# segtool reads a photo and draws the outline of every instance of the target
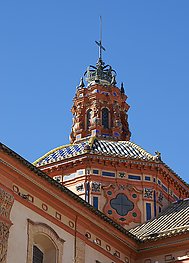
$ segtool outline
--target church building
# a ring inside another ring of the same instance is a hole
[[[102,53],[104,49],[100,39],[97,43],[99,47],[99,57],[96,65],[88,67],[76,90],[71,111],[73,115],[73,122],[70,135],[70,144],[58,147],[45,154],[32,164],[10,149],[5,144],[0,144],[0,263],[152,263],[175,262],[189,262],[189,185],[168,166],[163,161],[159,152],[152,154],[130,140],[131,136],[128,120],[128,105],[123,83],[118,88],[116,80],[116,72],[110,65],[106,65],[102,58]]]

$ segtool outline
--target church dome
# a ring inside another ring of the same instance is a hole
[[[58,147],[50,151],[34,162],[35,166],[43,166],[52,163],[67,159],[87,153],[93,155],[101,155],[105,156],[118,157],[124,160],[125,158],[129,159],[133,159],[146,161],[150,161],[158,160],[157,155],[152,155],[136,144],[130,141],[112,141],[103,139],[93,138],[88,138],[84,140],[77,143],[72,144]]]

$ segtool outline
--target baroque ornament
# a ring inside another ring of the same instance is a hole
[[[11,226],[9,226],[5,223],[4,222],[0,222],[0,262],[4,263],[6,259],[7,251],[8,242],[9,232],[9,227]]]
[[[6,261],[7,250],[9,233],[9,229],[11,225],[10,217],[10,213],[14,200],[13,196],[5,191],[4,189],[0,188],[0,215],[1,219],[0,226],[0,261],[1,263],[5,263]]]
[[[92,182],[92,191],[95,192],[100,192],[101,184],[97,182]]]
[[[84,191],[84,185],[82,184],[78,184],[80,185],[76,185],[76,190],[79,192]]]
[[[153,189],[148,188],[144,188],[144,196],[145,198],[149,198],[152,199],[153,197]]]
[[[0,188],[0,216],[5,217],[9,219],[10,213],[14,200],[13,196],[6,192],[4,190]]]
[[[159,192],[158,199],[159,202],[162,203],[164,197],[162,192]]]
[[[140,210],[138,206],[139,198],[138,192],[140,192],[139,190],[134,187],[130,185],[124,185],[122,184],[118,185],[114,184],[110,184],[110,185],[101,187],[103,188],[105,197],[107,201],[103,209],[104,213],[108,214],[109,217],[113,217],[114,219],[119,221],[119,224],[127,225],[132,222],[140,223],[141,221],[141,214]]]

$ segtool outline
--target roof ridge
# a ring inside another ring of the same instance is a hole
[[[136,146],[136,148],[142,150],[142,152],[147,154],[148,155],[153,157],[154,159],[155,155],[153,155],[144,149],[144,148],[137,144],[133,142],[129,141],[128,140],[129,144]]]
[[[178,230],[181,230],[187,227],[189,227],[189,225],[185,224],[186,225],[175,227],[176,228],[172,228],[165,230],[159,231],[158,234],[165,233]],[[145,234],[144,236],[146,236]]]
[[[53,153],[58,150],[68,147],[73,145],[75,144],[65,144],[67,145],[63,145],[55,148],[49,151],[45,154],[33,162],[32,164],[35,165],[43,159],[47,157],[49,155]]]

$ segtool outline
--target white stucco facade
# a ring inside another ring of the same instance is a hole
[[[13,224],[10,229],[9,240],[8,240],[7,263],[29,263],[27,261],[28,239],[28,219],[32,220],[33,222],[46,224],[54,230],[60,238],[64,240],[63,249],[62,263],[64,262],[69,263],[73,263],[74,251],[74,236],[73,236],[50,221],[28,208],[23,205],[15,200],[11,213],[11,220]]]

